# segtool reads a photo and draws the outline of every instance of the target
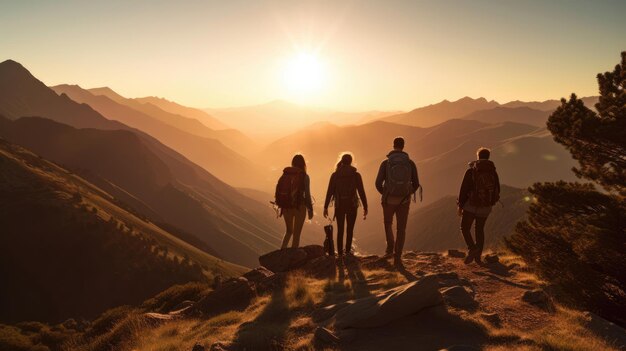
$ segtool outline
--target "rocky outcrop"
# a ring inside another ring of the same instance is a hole
[[[302,267],[309,262],[317,258],[324,256],[324,250],[322,246],[318,245],[311,245],[298,248],[287,248],[273,251],[259,257],[259,264],[273,272],[288,272]]]
[[[381,326],[398,319],[418,312],[425,308],[437,305],[442,304],[442,297],[438,289],[438,284],[437,277],[433,275],[428,275],[416,281],[409,283],[373,296],[351,301],[340,308],[338,308],[334,315],[334,325],[336,329],[357,328],[371,328]]]

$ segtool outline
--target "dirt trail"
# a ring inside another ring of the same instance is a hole
[[[465,281],[473,291],[477,306],[470,308],[460,309],[446,305],[430,308],[382,327],[364,330],[335,331],[346,341],[338,348],[344,350],[440,350],[456,345],[467,345],[480,349],[487,345],[507,345],[520,342],[520,338],[508,332],[494,338],[479,321],[485,313],[492,317],[494,313],[499,321],[495,323],[499,329],[530,332],[544,328],[550,323],[552,317],[550,312],[533,305],[523,302],[521,298],[525,291],[539,288],[539,282],[527,273],[516,263],[501,262],[479,265],[475,263],[464,265],[463,259],[450,257],[444,254],[408,252],[402,257],[406,268],[401,271],[392,266],[390,261],[376,256],[361,257],[357,259],[347,260],[343,268],[348,272],[354,271],[363,272],[367,279],[363,281],[361,289],[373,294],[384,290],[394,283],[400,284],[418,279],[425,274],[436,273],[456,273],[461,281]],[[352,281],[352,286],[359,286],[358,281]],[[405,280],[393,278],[399,274]]]

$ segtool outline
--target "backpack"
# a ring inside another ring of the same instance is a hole
[[[283,170],[283,174],[279,179],[276,187],[275,198],[275,202],[278,207],[282,209],[289,208],[297,208],[300,204],[302,202],[304,189],[304,180],[305,174],[301,169],[294,167],[288,167]]]
[[[396,152],[389,155],[387,160],[386,175],[384,190],[387,197],[391,196],[397,198],[406,198],[412,193],[412,186],[411,182],[412,178],[412,165],[407,154],[405,153]]]
[[[335,174],[335,192],[334,196],[335,202],[335,207],[340,206],[358,206],[357,187],[357,174],[355,169],[350,166],[342,166]]]
[[[487,207],[495,205],[499,200],[499,186],[495,165],[490,160],[479,160],[472,163],[470,167],[471,167],[473,182],[473,186],[469,200],[471,205],[479,207]]]

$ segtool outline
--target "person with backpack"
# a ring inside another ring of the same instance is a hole
[[[401,257],[404,245],[406,234],[406,227],[408,219],[411,197],[417,191],[420,186],[416,164],[410,159],[408,154],[403,151],[405,142],[402,137],[396,137],[393,142],[393,150],[387,154],[387,159],[382,162],[379,169],[375,184],[377,189],[382,196],[382,202],[384,221],[384,225],[387,245],[385,257],[394,257],[394,265],[399,268],[403,267]],[[396,237],[394,241],[392,225],[394,216],[396,217],[397,225]]]
[[[484,243],[484,229],[487,218],[491,212],[492,208],[500,199],[500,184],[498,175],[494,163],[489,160],[490,156],[490,150],[486,148],[482,147],[477,150],[477,160],[469,163],[469,167],[464,176],[459,193],[457,202],[458,206],[458,215],[461,216],[461,231],[468,248],[468,253],[464,264],[468,264],[474,261],[478,264],[483,264],[481,259]],[[471,228],[475,221],[475,242],[471,234]]]
[[[286,167],[278,181],[275,193],[275,204],[280,210],[280,215],[284,218],[286,229],[281,248],[283,249],[287,247],[290,240],[293,236],[292,244],[292,248],[299,247],[300,236],[307,213],[310,220],[313,216],[313,211],[312,200],[310,190],[310,179],[306,171],[306,162],[302,154],[297,154],[292,158],[291,167]]]
[[[359,199],[363,206],[364,216],[364,220],[367,216],[368,212],[367,200],[361,175],[357,171],[352,165],[353,158],[351,154],[346,153],[341,156],[335,171],[330,178],[324,205],[324,217],[328,218],[328,208],[331,200],[334,200],[334,216],[337,220],[337,248],[340,264],[343,257],[343,243],[344,227],[347,223],[345,252],[347,256],[352,256],[352,241],[359,203]]]

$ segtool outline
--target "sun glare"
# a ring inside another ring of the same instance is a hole
[[[283,77],[284,83],[288,94],[292,99],[300,101],[309,101],[315,98],[323,90],[326,77],[325,67],[317,55],[309,52],[299,52],[287,60],[284,68]]]

